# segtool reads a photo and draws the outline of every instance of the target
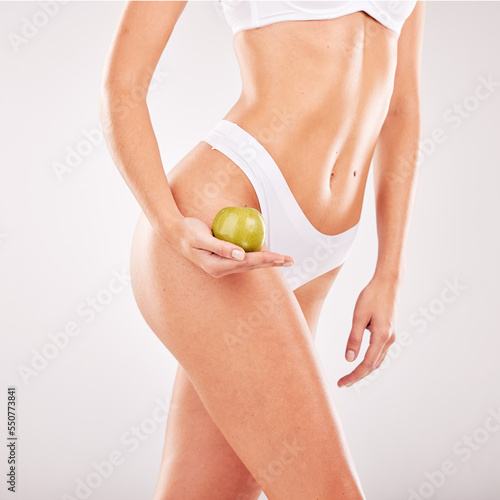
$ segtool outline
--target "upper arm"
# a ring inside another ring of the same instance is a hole
[[[103,87],[108,88],[113,86],[131,91],[139,85],[147,90],[156,67],[163,51],[171,35],[175,25],[185,6],[188,1],[129,1],[122,13],[107,55],[103,77]]]
[[[393,93],[391,99],[388,114],[397,114],[409,112],[420,112],[420,75],[425,6],[424,0],[418,0],[412,12],[405,22],[402,29],[398,42],[398,51]]]

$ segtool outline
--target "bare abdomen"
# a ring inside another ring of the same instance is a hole
[[[366,181],[375,145],[387,112],[392,92],[397,50],[397,38],[395,34],[364,13],[358,12],[337,19],[322,21],[283,22],[239,33],[235,38],[234,43],[242,74],[242,95],[224,118],[238,124],[257,139],[269,152],[280,168],[297,201],[312,224],[321,232],[335,234],[350,228],[359,220]]]

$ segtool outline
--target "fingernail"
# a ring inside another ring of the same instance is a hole
[[[244,258],[244,252],[235,249],[235,250],[232,251],[232,257],[238,260],[243,260]]]
[[[278,264],[283,264],[283,260],[277,260],[273,261],[273,263]]]
[[[294,265],[294,262],[289,261],[283,264],[284,267],[289,267]]]
[[[352,361],[355,359],[355,352],[352,350],[348,350],[346,354],[346,357],[347,361],[351,362]]]

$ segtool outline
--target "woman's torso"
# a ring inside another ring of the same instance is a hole
[[[276,161],[302,210],[316,229],[327,234],[336,234],[348,229],[358,222],[361,212],[365,185],[375,145],[387,112],[393,87],[397,55],[398,35],[364,12],[359,11],[334,19],[281,22],[237,33],[234,38],[234,48],[240,67],[242,82],[241,96],[224,118],[234,122],[258,139]]]

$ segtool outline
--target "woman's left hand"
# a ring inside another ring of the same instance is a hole
[[[395,341],[395,332],[396,310],[398,299],[398,283],[391,280],[374,277],[366,287],[361,292],[355,306],[352,327],[346,348],[346,359],[352,363],[358,356],[365,329],[370,331],[370,344],[361,363],[349,374],[341,378],[338,382],[338,387],[349,386],[363,378],[379,367],[386,355],[389,348]]]

